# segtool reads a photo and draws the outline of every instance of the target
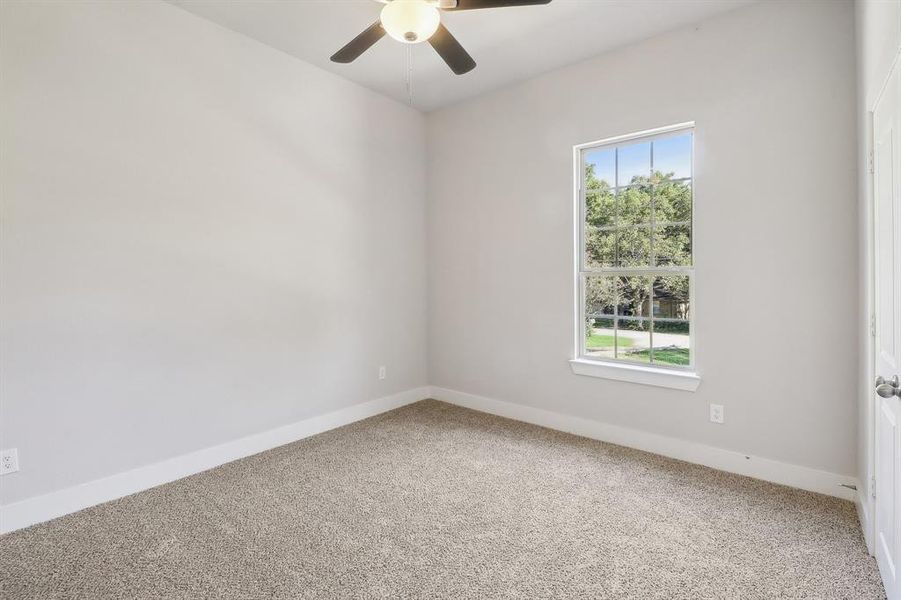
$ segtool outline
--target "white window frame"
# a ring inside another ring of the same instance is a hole
[[[691,232],[692,259],[691,266],[588,269],[585,263],[584,241],[585,223],[584,157],[587,152],[601,148],[611,148],[634,142],[648,142],[695,130],[695,122],[687,122],[615,137],[574,146],[574,299],[574,346],[573,357],[570,361],[572,370],[576,374],[690,391],[695,391],[701,381],[696,369],[696,347],[694,319],[696,314],[695,289],[695,200],[694,135],[692,135],[691,178],[692,189]],[[585,349],[584,318],[585,312],[583,288],[586,277],[593,275],[622,276],[650,275],[669,272],[687,275],[689,279],[689,302],[691,314],[689,332],[690,364],[686,366],[639,363],[620,359],[612,360],[588,356]],[[650,166],[653,172],[653,155]]]

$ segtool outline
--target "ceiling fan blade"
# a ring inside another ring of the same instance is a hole
[[[439,24],[438,30],[428,39],[430,44],[447,64],[455,74],[460,75],[464,74],[475,68],[476,63],[473,59],[448,30],[443,24]]]
[[[331,61],[339,63],[349,63],[353,61],[383,37],[386,33],[380,22],[375,22],[338,51],[331,57]]]
[[[445,8],[444,10],[452,11],[459,10],[468,10],[525,6],[549,4],[552,0],[457,0],[457,6],[450,8]]]

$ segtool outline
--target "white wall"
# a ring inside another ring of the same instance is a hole
[[[162,2],[4,2],[0,13],[2,253],[2,381],[0,411],[0,446],[19,448],[21,472],[0,479],[0,504],[10,503],[426,383],[425,298],[424,117],[417,112]],[[388,380],[376,380],[380,364],[388,365]]]
[[[11,503],[426,383],[843,474],[855,474],[855,407],[859,321],[857,229],[853,14],[850,3],[763,2],[423,117],[414,111],[162,2],[5,2],[0,3],[0,342],[0,447],[19,447],[22,472],[0,478],[0,504]],[[696,394],[575,376],[568,367],[572,343],[572,148],[574,144],[687,120],[696,120],[697,361],[704,381]],[[707,423],[707,403],[726,404],[726,425]],[[386,382],[375,379],[380,363],[390,368]],[[428,344],[426,340],[426,253],[428,257]],[[874,28],[881,20],[878,7],[867,18]]]
[[[851,2],[763,2],[429,115],[429,374],[430,384],[846,475],[855,474],[858,310],[857,273],[854,16]],[[689,120],[696,120],[696,359],[703,380],[696,394],[574,375],[568,364],[572,350],[572,145]],[[726,404],[726,424],[709,424],[706,411],[710,402]]]
[[[857,97],[859,183],[858,187],[859,215],[858,226],[860,243],[858,249],[859,324],[858,423],[857,475],[862,484],[860,491],[864,521],[868,520],[872,500],[869,487],[871,482],[873,458],[873,404],[875,396],[873,390],[873,349],[870,331],[870,317],[872,313],[872,236],[872,178],[868,171],[867,158],[872,145],[872,111],[893,63],[901,52],[901,0],[858,0],[855,5],[856,13]],[[869,528],[866,522],[863,527],[869,534]]]

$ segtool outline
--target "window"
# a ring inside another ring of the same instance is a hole
[[[577,289],[578,307],[576,323],[577,361],[691,372],[694,363],[691,314],[694,278],[692,248],[693,175],[693,124],[686,124],[576,147],[577,174],[578,230]]]

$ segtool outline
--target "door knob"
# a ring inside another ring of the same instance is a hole
[[[881,376],[877,377],[875,382],[876,388],[876,393],[881,397],[886,398],[890,398],[893,396],[901,397],[901,385],[899,385],[899,379],[898,375],[894,375],[888,382]]]

